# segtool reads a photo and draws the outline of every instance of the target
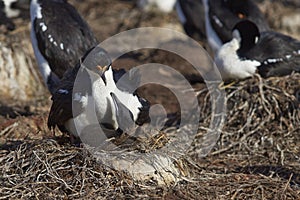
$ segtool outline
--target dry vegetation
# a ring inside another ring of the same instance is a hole
[[[156,180],[137,181],[129,174],[109,167],[98,160],[85,148],[71,145],[68,136],[61,135],[57,130],[54,136],[46,127],[47,114],[51,103],[48,94],[28,102],[11,102],[2,98],[0,106],[0,199],[134,199],[162,198],[167,199],[300,199],[300,74],[294,74],[285,77],[264,79],[258,76],[240,82],[224,84],[227,100],[226,120],[219,139],[212,151],[205,157],[200,157],[195,153],[199,148],[199,143],[211,120],[211,106],[208,92],[204,84],[198,83],[193,85],[198,94],[201,109],[200,124],[196,141],[191,148],[187,156],[172,162],[180,171],[176,181],[167,185],[158,185]],[[99,38],[105,38],[119,31],[136,26],[145,25],[160,26],[166,23],[177,24],[174,12],[167,16],[155,13],[143,14],[132,10],[132,4],[128,2],[107,0],[100,4],[97,0],[90,0],[90,5],[84,1],[73,1],[92,25]],[[115,63],[116,66],[122,65],[128,68],[142,63],[153,62],[165,63],[176,68],[194,83],[196,75],[185,70],[190,66],[180,58],[168,57],[165,52],[149,52],[141,51],[125,56]],[[170,97],[170,92],[162,88],[158,91],[149,86],[140,91],[143,96],[148,97],[152,103],[162,103],[170,113],[177,111],[177,102]],[[138,143],[133,151],[139,151],[139,147],[155,147],[159,148],[167,142],[166,138],[175,132],[168,128],[148,140]]]

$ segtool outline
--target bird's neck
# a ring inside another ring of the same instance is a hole
[[[238,54],[243,54],[247,52],[255,46],[255,40],[251,38],[252,39],[242,39],[240,43],[240,48],[237,50]]]

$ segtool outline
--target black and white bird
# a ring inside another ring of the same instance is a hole
[[[148,120],[149,105],[147,101],[137,96],[135,93],[126,91],[126,87],[118,88],[115,84],[125,72],[125,70],[113,70],[111,66],[111,61],[105,50],[97,46],[98,42],[88,25],[82,18],[73,6],[72,6],[65,0],[32,0],[31,5],[31,14],[32,28],[31,32],[32,42],[36,58],[44,79],[52,95],[52,104],[48,119],[48,127],[51,129],[57,126],[62,132],[68,132],[72,136],[79,137],[81,132],[91,124],[97,123],[106,128],[113,131],[125,131],[134,124],[141,124]],[[79,78],[78,85],[76,85],[76,78]],[[121,123],[126,121],[132,123]],[[81,67],[83,63],[86,67]],[[134,81],[136,77],[131,77]]]
[[[86,126],[92,123],[98,123],[106,130],[121,131],[125,131],[135,124],[141,125],[148,120],[149,112],[149,105],[147,101],[135,94],[120,89],[116,86],[116,82],[109,58],[104,50],[97,46],[88,56],[83,58],[82,63],[78,63],[76,67],[67,71],[52,98],[53,102],[48,119],[48,127],[51,129],[57,126],[61,131],[70,133],[78,138]],[[78,85],[74,84],[76,77]],[[93,62],[88,62],[92,58]]]
[[[223,80],[232,79],[243,79],[252,76],[255,72],[259,73],[262,77],[281,76],[287,75],[293,72],[300,72],[300,41],[277,32],[269,31],[260,32],[256,24],[248,20],[244,20],[236,24],[232,32],[233,38],[231,41],[223,45],[218,52],[215,61],[221,73]]]
[[[177,12],[179,16],[180,20],[183,24],[188,34],[196,39],[198,39],[194,37],[196,31],[198,33],[198,37],[203,38],[206,36],[207,41],[209,45],[212,49],[215,54],[221,46],[232,39],[231,32],[233,28],[238,22],[243,20],[248,19],[256,23],[260,31],[264,31],[269,30],[269,26],[264,17],[264,16],[256,4],[251,0],[183,0],[179,0],[177,7]]]
[[[31,35],[32,44],[41,74],[51,94],[55,92],[58,83],[67,69],[73,68],[81,57],[89,50],[97,45],[98,42],[90,28],[74,7],[65,0],[32,0],[30,6],[31,24],[32,22]]]

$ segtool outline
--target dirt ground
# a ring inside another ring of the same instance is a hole
[[[136,199],[154,199],[158,198],[169,199],[300,199],[300,74],[293,74],[286,77],[263,79],[257,76],[243,81],[227,85],[225,90],[227,98],[227,115],[221,136],[211,152],[205,157],[198,157],[193,149],[197,149],[197,141],[188,153],[176,162],[181,170],[180,176],[176,182],[165,186],[159,185],[154,180],[145,182],[134,180],[129,174],[109,168],[95,160],[86,149],[71,145],[68,136],[62,134],[57,130],[54,135],[47,127],[47,119],[51,101],[49,93],[37,97],[29,102],[13,102],[9,99],[1,98],[0,103],[0,163],[2,167],[0,171],[0,199]],[[166,27],[181,30],[176,13],[164,14],[154,11],[144,13],[137,9],[131,1],[122,0],[72,0],[71,2],[88,22],[99,40],[102,41],[122,31],[145,26]],[[208,92],[198,73],[184,59],[164,51],[152,50],[141,50],[126,54],[113,63],[113,67],[129,69],[134,66],[149,63],[161,63],[172,67],[177,70],[189,80],[195,91],[199,93],[198,98],[200,106],[200,124],[198,132],[199,138],[205,132],[211,120],[211,107],[207,102],[209,98]],[[167,113],[177,119],[178,113],[180,109],[176,98],[169,89],[158,85],[146,85],[139,89],[138,93],[149,100],[153,104],[159,104],[163,105]],[[24,15],[25,19],[16,19],[16,23],[28,26],[28,16]],[[281,28],[273,24],[275,29]]]

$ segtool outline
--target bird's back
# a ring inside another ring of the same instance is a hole
[[[262,65],[258,69],[260,74],[265,77],[285,75],[289,74],[293,71],[300,71],[300,41],[283,34],[275,32],[271,32],[267,31],[262,33],[260,38],[257,44],[252,48],[248,51],[239,56],[245,58],[259,61]]]
[[[84,55],[86,51],[98,44],[97,40],[93,34],[89,26],[72,5],[71,5],[64,0],[38,0],[37,3],[41,8],[36,10],[36,17],[32,19],[32,22],[39,49],[42,54],[48,62],[52,72],[61,78],[66,70],[75,66],[78,60]]]

